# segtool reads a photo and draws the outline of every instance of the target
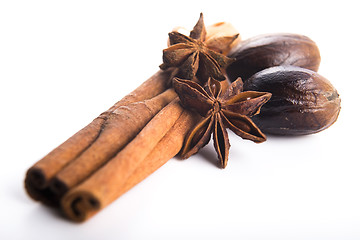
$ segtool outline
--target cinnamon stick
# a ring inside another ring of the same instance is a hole
[[[126,192],[143,180],[148,176],[154,172],[163,165],[169,160],[178,154],[182,147],[183,143],[188,131],[192,129],[198,117],[186,110],[185,110],[180,117],[173,126],[159,142],[146,158],[139,165],[136,169],[129,177],[122,188],[123,192],[119,191],[119,196]]]
[[[140,132],[143,127],[149,122],[151,118],[163,108],[177,96],[173,89],[168,89],[168,90],[151,99],[118,107],[113,112],[112,111],[103,125],[103,129],[98,137],[91,146],[90,146],[78,157],[72,161],[56,174],[50,185],[51,190],[60,196],[73,187],[85,179],[110,159],[117,153]],[[142,153],[138,151],[133,152],[139,155]]]
[[[105,165],[97,171],[85,181],[72,189],[65,195],[61,201],[62,209],[69,218],[75,221],[83,221],[85,220],[109,204],[130,188],[154,171],[172,157],[176,155],[181,148],[186,133],[193,125],[192,123],[194,116],[184,111],[177,99],[160,111],[129,144]]]
[[[125,106],[134,102],[145,100],[156,96],[168,88],[169,82],[173,75],[173,70],[164,71],[160,70],[142,84],[132,92],[119,101],[108,110],[103,113],[80,131],[75,134],[36,163],[27,171],[25,182],[25,187],[28,193],[33,199],[41,201],[49,205],[57,205],[58,196],[49,189],[49,182],[61,169],[76,158],[90,146],[98,137],[104,125],[110,114],[121,106]]]

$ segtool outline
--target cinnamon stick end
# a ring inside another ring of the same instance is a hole
[[[31,184],[32,185],[38,189],[42,189],[46,188],[46,177],[42,169],[34,167],[31,167],[27,172],[26,177],[26,181],[30,182]]]
[[[67,217],[74,221],[78,222],[82,222],[86,220],[92,216],[96,213],[102,208],[101,203],[97,197],[92,194],[88,192],[82,191],[77,191],[73,193],[69,191],[63,198],[61,202],[61,206],[64,213]]]
[[[52,191],[50,190],[46,176],[41,168],[38,168],[34,166],[27,171],[24,183],[25,189],[29,196],[33,199],[41,202],[48,206],[55,207],[59,206],[59,196]]]
[[[59,196],[63,196],[69,189],[69,188],[66,183],[62,181],[56,177],[52,179],[49,185],[50,185],[50,187],[51,191],[55,193],[55,194]]]

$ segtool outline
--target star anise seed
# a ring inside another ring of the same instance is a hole
[[[228,87],[224,94],[221,93],[222,89],[220,83],[212,78],[209,78],[204,88],[192,81],[174,78],[173,83],[174,88],[178,95],[183,106],[199,113],[203,118],[188,135],[181,154],[183,158],[187,158],[196,153],[209,142],[212,133],[213,136],[214,146],[219,158],[221,167],[225,168],[227,164],[230,145],[226,128],[230,128],[234,133],[243,138],[259,143],[265,141],[266,137],[256,125],[252,121],[250,117],[260,112],[261,106],[267,102],[271,98],[271,93],[250,91],[243,92],[243,81],[239,78]]]
[[[190,33],[189,37],[178,32],[174,31],[169,34],[170,47],[163,50],[163,64],[159,66],[162,69],[166,69],[170,67],[177,67],[178,71],[177,76],[181,78],[193,80],[197,78],[201,83],[205,83],[209,77],[213,78],[220,81],[225,80],[223,72],[226,67],[234,61],[234,59],[229,58],[222,54],[212,50],[205,44],[206,32],[203,19],[203,15],[201,13],[199,20]],[[233,41],[238,37],[235,35]],[[229,42],[224,42],[224,44],[229,44]],[[221,46],[217,47],[221,49]]]

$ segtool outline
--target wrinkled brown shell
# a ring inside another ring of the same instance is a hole
[[[339,94],[329,81],[314,71],[292,66],[280,66],[266,69],[254,75],[243,84],[246,91],[263,91],[272,93],[272,97],[261,109],[260,113],[252,118],[256,125],[265,133],[283,135],[302,135],[315,133],[324,130],[333,124],[337,119],[340,109],[340,101]]]
[[[275,66],[286,65],[292,65],[309,69],[317,72],[320,62],[320,55],[319,50],[315,43],[309,38],[305,36],[296,34],[269,34],[267,35],[262,35],[251,38],[239,43],[229,54],[229,57],[236,58],[236,61],[227,68],[227,73],[231,81],[234,81],[237,77],[241,77],[244,82],[254,74],[264,69]]]

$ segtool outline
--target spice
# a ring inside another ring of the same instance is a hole
[[[90,217],[97,212],[112,202],[132,186],[141,180],[149,173],[163,164],[178,153],[182,145],[184,137],[189,128],[193,126],[193,119],[197,117],[187,113],[180,105],[178,99],[172,102],[158,113],[128,145],[106,164],[83,182],[69,191],[62,199],[61,204],[63,210],[69,218],[75,221],[83,221]],[[171,142],[169,138],[174,138]],[[150,167],[148,170],[144,167]]]
[[[204,44],[210,49],[221,54],[226,55],[241,41],[240,35],[233,25],[227,22],[220,22],[213,24],[206,27],[206,34]],[[175,27],[172,32],[178,32],[184,35],[190,35],[190,31],[182,27]],[[168,41],[168,47],[170,47],[170,41]]]
[[[322,131],[330,126],[336,121],[340,111],[340,105],[341,101],[338,92],[328,80],[316,72],[303,68],[291,66],[280,66],[266,69],[255,74],[243,85],[246,90],[272,92],[272,97],[268,103],[263,106],[261,113],[254,117],[253,121],[259,126],[261,130],[267,133],[281,135],[300,135],[311,134]]]
[[[318,48],[314,41],[307,37],[299,34],[282,33],[280,34],[267,34],[253,37],[238,43],[229,54],[229,57],[236,58],[236,61],[227,68],[227,73],[230,80],[234,81],[240,76],[244,82],[254,74],[257,72],[270,67],[282,65],[292,65],[317,71],[320,63],[320,53]]]
[[[96,141],[102,132],[109,117],[115,110],[133,103],[136,102],[152,98],[158,95],[168,88],[169,82],[173,75],[173,68],[166,71],[161,70],[159,71],[143,83],[136,89],[119,101],[113,106],[94,120],[87,126],[71,137],[66,141],[32,166],[27,172],[25,180],[25,186],[28,193],[33,199],[41,201],[48,205],[57,205],[60,197],[49,188],[50,183],[56,174],[67,165],[79,156],[90,146]]]
[[[230,86],[222,96],[221,92],[222,90],[219,82],[210,77],[205,88],[192,81],[174,78],[174,89],[178,94],[184,107],[189,108],[194,110],[204,117],[190,133],[185,142],[182,152],[182,157],[187,158],[196,153],[209,142],[212,133],[213,134],[214,146],[217,153],[222,168],[225,168],[227,164],[230,145],[226,128],[230,128],[233,132],[244,139],[252,140],[257,143],[265,141],[266,137],[256,125],[252,121],[250,117],[259,113],[261,106],[269,100],[271,96],[270,93],[250,91],[242,92],[243,88],[243,84],[240,78],[234,82]]]
[[[222,71],[235,60],[229,58],[222,54],[211,50],[204,42],[206,38],[206,32],[203,19],[203,15],[201,14],[199,19],[193,30],[190,33],[189,37],[175,31],[169,33],[170,47],[163,51],[163,64],[159,66],[162,69],[166,69],[170,67],[177,67],[178,71],[177,76],[185,79],[196,80],[195,77],[204,84],[209,77],[211,77],[221,81],[226,79]],[[212,46],[218,49],[227,48],[239,36],[235,35],[231,41],[213,42]],[[225,47],[220,45],[225,44]]]
[[[30,196],[47,204],[57,206],[61,204],[62,209],[70,219],[77,221],[83,221],[114,200],[178,153],[188,130],[193,127],[194,121],[199,117],[183,109],[176,97],[174,90],[170,89],[173,76],[179,74],[180,68],[167,66],[165,70],[161,70],[132,93],[124,98],[107,111],[100,115],[98,119],[68,140],[30,168],[26,175],[25,186]],[[203,20],[201,14],[201,20],[195,26],[191,36],[196,38],[204,36]],[[223,73],[225,64],[214,63],[217,71]],[[211,52],[210,53],[221,60],[221,56],[227,61],[225,56]],[[218,45],[224,42],[229,43],[229,41],[219,41]],[[197,81],[200,74],[192,79]],[[222,47],[216,46],[220,49],[227,49]]]
[[[206,28],[206,32],[205,45],[210,49],[216,52],[226,55],[241,41],[241,37],[237,31],[230,23],[226,22],[220,22],[214,24],[207,27]]]
[[[171,89],[169,89],[153,98],[147,100],[129,104],[127,106],[119,107],[110,114],[107,120],[103,125],[103,128],[97,139],[84,152],[58,172],[54,177],[50,185],[51,189],[57,194],[61,196],[71,188],[83,181],[95,171],[108,161],[133,139],[134,139],[147,123],[163,108],[176,97],[176,93]]]
[[[185,110],[173,126],[159,142],[137,168],[129,177],[124,185],[123,191],[125,192],[141,181],[152,173],[164,164],[169,160],[178,154],[181,149],[183,145],[184,140],[187,133],[195,124],[199,117],[195,115],[190,111]]]
[[[256,74],[245,82],[245,87],[239,77],[230,84],[225,75],[225,68],[235,60],[224,55],[235,53],[232,49],[239,40],[239,35],[228,25],[221,23],[213,25],[206,32],[202,13],[189,36],[174,31],[169,34],[169,47],[163,51],[163,63],[159,72],[92,122],[29,169],[24,183],[30,196],[45,203],[60,206],[67,217],[75,221],[84,221],[109,204],[161,166],[181,150],[181,155],[186,159],[208,143],[212,133],[221,168],[227,166],[230,144],[226,128],[230,128],[237,136],[259,143],[265,141],[266,137],[255,123],[258,123],[266,132],[268,123],[274,130],[273,119],[280,123],[283,116],[287,120],[291,119],[290,126],[296,126],[297,133],[309,132],[309,129],[301,129],[302,124],[308,124],[314,132],[324,129],[335,121],[340,107],[340,100],[336,91],[326,79],[312,71],[293,67],[279,67],[256,72],[269,65],[284,64],[302,65],[317,68],[320,59],[316,45],[304,36],[286,35],[272,36],[248,41],[235,51],[238,65],[248,76],[253,70]],[[277,131],[285,129],[279,123]],[[271,111],[276,114],[271,118],[265,118],[271,115]],[[290,105],[280,103],[290,101]],[[261,107],[268,101],[268,106]],[[288,128],[292,134],[294,129]]]

